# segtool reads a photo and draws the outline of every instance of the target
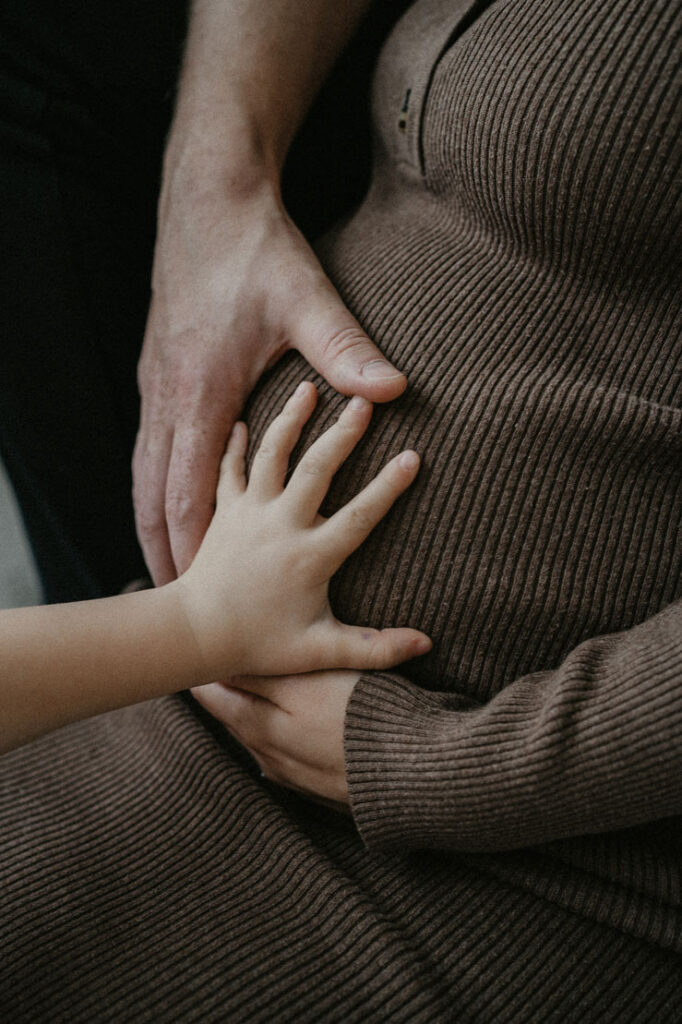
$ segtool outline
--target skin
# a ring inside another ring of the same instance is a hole
[[[339,392],[381,402],[395,398],[406,388],[406,378],[382,356],[341,301],[314,254],[284,210],[280,189],[281,171],[287,149],[317,89],[369,4],[367,0],[307,0],[306,5],[292,0],[199,0],[193,6],[176,110],[165,155],[152,281],[152,299],[138,373],[141,402],[141,421],[133,460],[134,500],[139,538],[155,584],[165,584],[189,567],[213,514],[219,465],[229,432],[260,375],[289,349],[297,349]]]
[[[347,808],[349,802],[343,743],[346,708],[353,689],[360,677],[359,671],[336,670],[278,677],[237,677],[228,684],[216,682],[192,689],[195,699],[221,722],[254,757],[265,777],[271,781],[341,809]]]
[[[388,402],[402,393],[408,383],[400,370],[388,363],[341,301],[314,254],[285,211],[280,192],[281,171],[289,145],[319,87],[372,0],[230,0],[194,0],[176,110],[165,155],[152,283],[153,295],[138,373],[141,402],[141,421],[133,462],[134,500],[139,538],[155,584],[167,584],[189,567],[213,515],[219,466],[227,437],[258,377],[289,349],[296,349],[341,394],[362,396],[373,402]],[[339,703],[326,699],[350,680],[334,672],[317,676],[317,689],[306,676],[286,688],[287,695],[305,687],[313,721],[291,714],[289,721],[301,729],[290,734],[278,766],[263,760],[265,770],[285,784],[340,795],[342,760],[337,755],[333,767],[318,762],[314,786],[305,769],[309,728],[334,737],[334,750],[340,751],[344,718]],[[237,723],[217,688],[197,690],[195,695],[235,733],[244,732],[244,714]],[[267,734],[269,703],[251,701],[253,735]],[[279,676],[288,669],[280,664],[273,669]],[[272,682],[270,694],[282,683]]]
[[[416,476],[419,460],[414,452],[406,452],[392,460],[366,488],[327,521],[317,513],[334,473],[348,456],[368,426],[372,408],[365,399],[353,398],[337,421],[303,456],[285,487],[289,457],[316,402],[315,386],[304,382],[270,426],[255,457],[248,483],[245,474],[247,431],[243,422],[234,427],[221,465],[216,511],[195,560],[181,577],[157,589],[95,601],[0,612],[0,691],[4,711],[0,723],[0,753],[69,722],[219,678],[308,672],[333,666],[384,668],[426,651],[431,645],[424,635],[409,629],[372,630],[341,624],[334,616],[328,602],[328,580]]]

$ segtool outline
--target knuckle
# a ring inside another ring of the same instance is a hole
[[[271,461],[276,459],[279,454],[279,449],[275,439],[272,435],[263,439],[257,453],[259,458],[264,461]]]
[[[367,532],[374,526],[374,519],[369,513],[367,509],[360,507],[352,507],[348,511],[351,528],[355,531],[362,533]]]
[[[300,461],[300,469],[305,475],[316,478],[325,474],[326,466],[324,459],[318,455],[308,454]]]
[[[141,501],[135,504],[135,516],[138,534],[143,539],[153,538],[163,530],[165,523],[164,515],[155,507]]]
[[[284,565],[288,579],[299,581],[318,581],[321,575],[324,576],[324,564],[325,558],[324,545],[315,541],[306,545],[292,543],[288,547]]]
[[[182,528],[188,525],[193,518],[195,508],[195,504],[192,497],[185,493],[173,491],[169,491],[166,497],[165,508],[166,519],[168,523],[178,528]]]
[[[362,422],[357,419],[350,416],[342,415],[335,425],[336,439],[338,444],[346,451],[348,445],[354,446],[357,441],[362,434],[364,428]]]
[[[326,339],[323,344],[324,354],[333,359],[346,356],[367,345],[367,338],[358,326],[351,325],[333,332]]]
[[[298,421],[299,415],[296,406],[289,404],[279,413],[268,428],[264,436],[263,441],[271,445],[278,446],[286,442],[293,428]]]

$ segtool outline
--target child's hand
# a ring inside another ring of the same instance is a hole
[[[422,634],[409,628],[378,630],[343,625],[334,618],[328,600],[328,581],[351,552],[357,548],[415,477],[420,460],[414,452],[405,452],[393,459],[361,493],[326,521],[317,513],[333,476],[365,431],[371,417],[371,404],[363,399],[352,399],[337,422],[304,454],[285,489],[284,483],[289,457],[316,402],[316,390],[311,383],[302,383],[267,431],[253,463],[248,486],[245,478],[246,428],[242,422],[235,425],[221,467],[215,515],[192,566],[174,584],[197,643],[209,679],[238,675],[282,675],[331,668],[381,669],[427,651],[431,642]]]

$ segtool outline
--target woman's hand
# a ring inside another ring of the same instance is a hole
[[[167,154],[167,171],[159,212],[159,227],[153,274],[153,295],[138,374],[141,397],[141,421],[133,462],[134,500],[139,538],[155,584],[167,583],[188,567],[212,518],[220,461],[232,427],[261,374],[289,348],[297,348],[317,371],[344,395],[358,394],[376,403],[391,400],[405,390],[406,378],[383,358],[341,301],[313,253],[284,210],[276,188],[270,182],[230,182],[228,173],[210,189],[199,184],[201,177]]]
[[[332,668],[386,668],[429,650],[430,642],[422,633],[408,629],[377,630],[344,625],[335,619],[328,602],[328,581],[345,559],[358,547],[416,475],[419,459],[415,452],[404,452],[391,460],[368,486],[327,521],[318,512],[333,476],[366,430],[371,414],[371,404],[357,396],[346,407],[338,421],[309,447],[284,488],[289,457],[316,403],[316,390],[311,383],[302,383],[270,426],[255,456],[247,485],[245,476],[246,428],[242,422],[234,428],[221,468],[215,515],[190,570],[165,589],[175,595],[197,645],[205,679],[222,679],[236,675],[278,675]]]
[[[343,744],[345,711],[353,689],[360,676],[360,672],[340,670],[276,678],[235,678],[229,684],[213,683],[191,690],[195,699],[222,723],[252,755],[267,778],[276,783],[341,807],[348,806],[348,790],[346,781]]]

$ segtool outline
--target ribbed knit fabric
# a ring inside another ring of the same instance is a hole
[[[184,698],[159,701],[72,727],[6,757],[0,767],[0,1018],[13,1021],[131,1020],[672,1022],[682,1015],[682,376],[680,142],[682,9],[668,0],[498,0],[492,3],[418,0],[399,24],[384,49],[375,80],[376,167],[367,201],[319,250],[331,277],[368,332],[411,380],[405,397],[377,410],[365,443],[338,475],[326,507],[345,501],[395,452],[409,444],[424,456],[418,481],[333,581],[334,610],[347,621],[421,627],[435,639],[433,653],[390,673],[366,673],[354,690],[345,727],[353,817],[347,819],[265,784],[235,744]],[[263,380],[248,409],[253,444],[295,381],[311,374],[299,356],[290,354]],[[322,398],[304,445],[335,417],[342,400],[320,381]]]

